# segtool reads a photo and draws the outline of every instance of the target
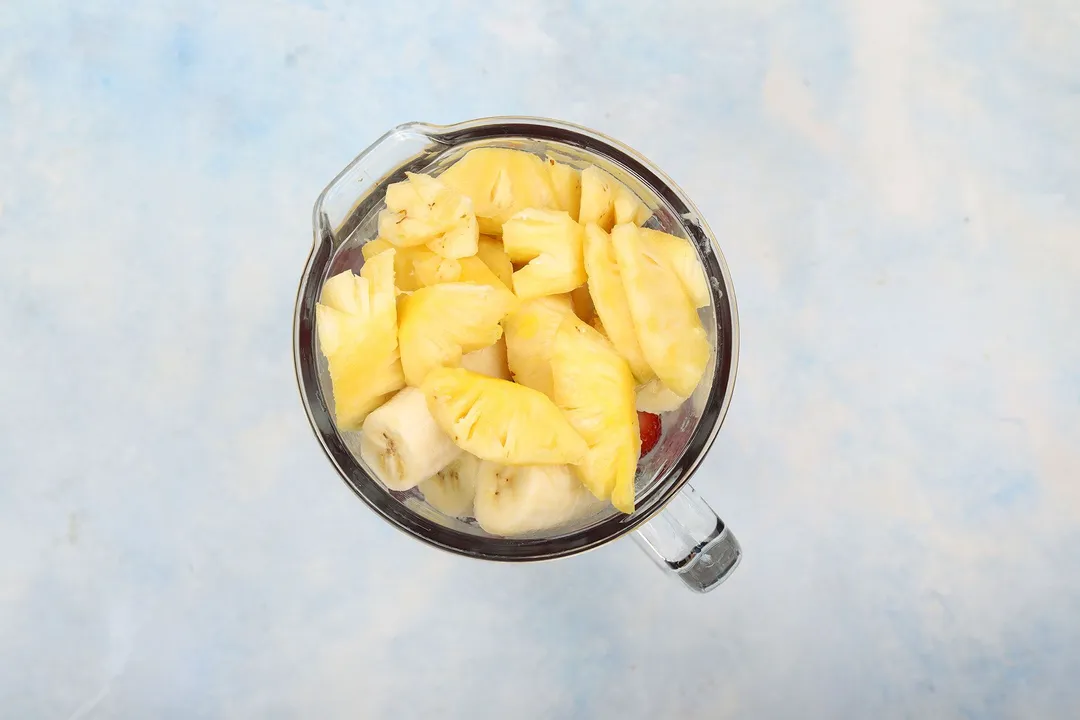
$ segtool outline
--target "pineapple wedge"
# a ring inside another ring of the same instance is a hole
[[[697,251],[689,240],[651,229],[643,228],[641,232],[646,241],[652,243],[656,251],[666,259],[668,265],[678,278],[696,308],[707,307],[710,303],[710,294],[709,285]]]
[[[550,361],[556,332],[566,316],[572,313],[570,300],[565,294],[532,299],[524,302],[506,317],[504,324],[508,363],[516,382],[539,391],[551,397],[553,393],[552,373]]]
[[[508,287],[476,256],[455,260],[444,258],[421,248],[414,262],[414,274],[419,287],[428,287],[439,284],[455,282],[466,282],[489,286],[497,292],[499,302],[513,308],[518,305],[518,299]]]
[[[560,410],[548,397],[537,391],[509,381],[488,377],[460,368],[438,368],[429,373],[421,387],[427,398],[429,408],[440,427],[463,449],[485,460],[514,465],[579,463],[585,459],[589,449],[587,443],[571,426]]]
[[[379,235],[397,247],[410,247],[425,245],[432,251],[444,257],[454,259],[473,255],[477,252],[479,231],[471,200],[448,187],[438,179],[422,174],[406,173],[407,180],[389,185],[386,194],[386,209],[380,213],[378,223]]]
[[[581,182],[580,209],[578,219],[582,224],[595,223],[609,233],[614,225],[625,223],[644,224],[652,214],[640,199],[620,182],[604,171],[592,166],[582,171]]]
[[[477,256],[498,278],[509,289],[513,289],[512,276],[514,271],[512,263],[503,246],[501,238],[485,235],[481,235],[479,240]]]
[[[546,160],[555,195],[556,208],[567,212],[573,220],[578,221],[581,196],[581,172],[570,166],[556,161],[548,156]]]
[[[394,250],[388,250],[366,262],[359,277],[348,271],[329,279],[324,285],[320,303],[316,305],[316,327],[321,349],[327,358],[334,402],[336,422],[341,430],[358,430],[368,414],[379,407],[405,384],[397,340],[396,293],[394,283]]]
[[[514,292],[521,300],[569,292],[587,281],[582,252],[583,229],[564,211],[528,209],[514,215],[503,227],[504,248],[513,262],[527,264],[513,274]]]
[[[473,207],[481,232],[491,235],[501,235],[503,224],[516,213],[526,208],[555,208],[557,204],[555,193],[546,163],[540,158],[527,152],[501,148],[479,148],[470,151],[438,177],[444,184],[472,200]]]
[[[410,292],[421,287],[420,283],[416,280],[413,261],[422,255],[431,252],[423,247],[412,247],[410,248],[397,248],[394,257],[395,285],[400,292]],[[378,237],[362,245],[361,249],[365,261],[370,260],[377,255],[388,249],[395,249],[395,246],[384,238]]]
[[[592,324],[596,316],[596,310],[587,285],[583,285],[570,292],[570,297],[574,313],[583,321],[587,324]]]
[[[606,338],[572,314],[565,318],[556,335],[551,360],[554,383],[554,400],[589,446],[585,460],[575,466],[579,479],[599,500],[609,500],[616,509],[628,514],[634,511],[634,481],[641,444],[635,400],[635,381],[628,365]]]
[[[518,306],[519,300],[508,286],[502,282],[498,276],[478,256],[460,259],[461,271],[459,278],[460,282],[469,282],[493,287],[499,297],[499,301],[512,309]]]
[[[512,380],[512,375],[508,367],[507,348],[504,337],[494,344],[482,349],[463,355],[461,362],[461,367],[476,373],[506,380]]]
[[[418,388],[428,374],[438,366],[459,366],[463,354],[478,350],[496,342],[502,335],[501,321],[510,308],[507,296],[513,297],[505,289],[501,292],[488,285],[455,282],[439,284],[418,289],[410,295],[402,298],[398,332],[402,365],[407,383]]]
[[[679,396],[690,397],[702,376],[710,358],[711,348],[693,303],[666,259],[644,238],[640,228],[628,223],[616,226],[611,233],[611,240],[626,293],[627,302],[641,349],[650,366],[664,385]],[[611,332],[610,325],[604,317],[604,326]]]
[[[585,226],[584,260],[588,278],[588,289],[604,332],[621,355],[626,359],[639,382],[645,383],[654,378],[655,374],[646,360],[635,331],[623,283],[613,250],[610,236],[594,223]]]
[[[462,266],[459,260],[444,257],[428,250],[421,249],[419,253],[415,253],[413,263],[415,277],[420,287],[426,287],[448,282],[456,282],[461,278]]]

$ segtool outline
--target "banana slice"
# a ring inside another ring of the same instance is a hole
[[[474,509],[474,517],[483,529],[494,535],[511,536],[552,528],[599,511],[604,505],[587,490],[566,465],[507,466],[485,460],[479,467]]]
[[[420,483],[418,487],[427,502],[433,507],[446,515],[454,517],[467,517],[472,515],[478,477],[478,471],[482,461],[472,454],[464,452],[435,475]]]
[[[428,409],[424,394],[416,388],[407,387],[368,416],[362,425],[361,456],[380,480],[391,490],[402,491],[410,489],[442,470],[460,455],[461,451],[438,425]]]

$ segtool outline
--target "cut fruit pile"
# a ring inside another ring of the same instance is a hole
[[[472,518],[489,533],[506,537],[545,530],[597,513],[607,502],[623,513],[634,512],[637,460],[655,446],[662,430],[659,414],[677,409],[700,383],[712,352],[697,311],[710,303],[709,286],[694,246],[687,240],[641,226],[652,216],[645,203],[615,178],[594,166],[583,170],[517,150],[486,148],[471,151],[438,177],[409,173],[404,181],[389,186],[376,237],[362,246],[365,262],[359,276],[347,271],[326,280],[316,312],[317,335],[328,364],[338,428],[361,431],[361,457],[384,485],[395,492],[418,488],[431,507],[451,517]]]

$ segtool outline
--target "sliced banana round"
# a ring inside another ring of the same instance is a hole
[[[378,478],[391,490],[402,491],[410,489],[439,472],[460,455],[461,450],[437,424],[428,409],[425,395],[416,388],[407,387],[368,416],[363,423],[360,447],[361,456]]]
[[[467,517],[472,516],[478,478],[478,471],[482,461],[470,453],[462,452],[456,459],[436,474],[420,483],[418,487],[427,502],[437,510],[450,517]]]
[[[567,465],[543,465],[511,466],[485,461],[480,464],[474,506],[474,517],[483,529],[494,535],[511,536],[553,528],[573,520],[596,513],[604,506],[580,482]]]

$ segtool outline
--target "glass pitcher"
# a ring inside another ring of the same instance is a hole
[[[707,592],[725,580],[739,563],[742,551],[732,532],[688,483],[712,444],[729,406],[736,372],[739,340],[736,304],[727,265],[711,231],[689,199],[666,175],[630,148],[587,128],[549,119],[521,117],[494,117],[445,126],[411,123],[394,128],[355,158],[320,194],[313,211],[314,243],[300,282],[294,313],[293,348],[298,387],[313,431],[342,478],[371,509],[408,535],[444,550],[479,559],[516,562],[546,560],[577,554],[630,534],[657,564],[696,592]],[[711,304],[699,311],[713,351],[709,365],[693,396],[663,418],[663,432],[656,446],[639,464],[635,482],[636,510],[628,516],[612,509],[553,529],[511,538],[490,535],[472,521],[446,516],[428,505],[419,491],[395,492],[381,484],[359,456],[359,433],[338,431],[327,399],[331,396],[326,363],[316,344],[315,307],[326,279],[349,268],[358,272],[363,263],[361,245],[376,236],[376,221],[388,184],[405,179],[405,171],[437,174],[476,147],[512,148],[547,156],[580,169],[592,164],[610,173],[637,194],[654,213],[645,226],[690,239],[696,248],[711,286]]]

